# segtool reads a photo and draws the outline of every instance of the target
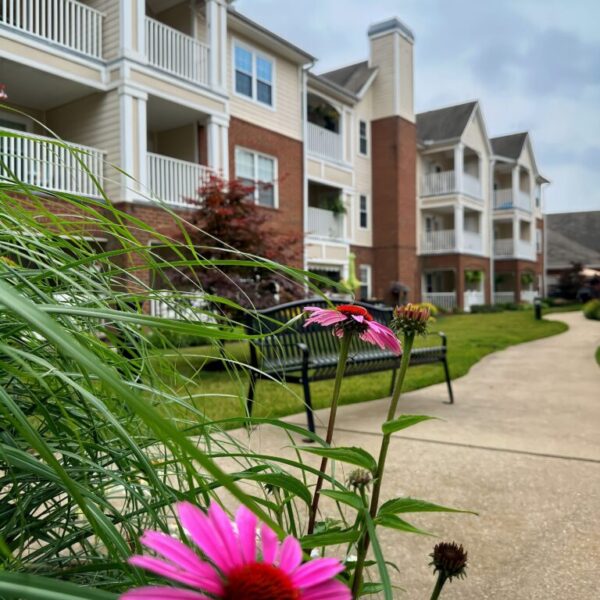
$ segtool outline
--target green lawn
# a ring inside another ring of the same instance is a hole
[[[452,378],[460,377],[468,372],[471,366],[487,354],[515,344],[557,334],[568,328],[564,323],[549,321],[536,321],[530,310],[487,314],[449,316],[440,318],[433,327],[433,331],[444,331],[448,337],[448,355]],[[243,415],[243,400],[247,392],[247,378],[241,370],[229,373],[206,369],[207,356],[215,355],[214,347],[200,347],[180,351],[186,356],[177,359],[178,369],[193,379],[193,384],[181,389],[181,395],[193,395],[194,404],[212,419],[226,418]],[[286,386],[262,380],[258,385],[254,415],[273,418],[303,411],[303,405],[300,386],[291,384]],[[389,394],[391,371],[348,378],[342,390],[342,405],[380,398]],[[412,390],[444,381],[442,365],[427,365],[409,369],[404,389]],[[311,386],[314,408],[326,407],[330,399],[333,381],[315,382]],[[244,362],[247,350],[243,344],[227,345],[231,355]]]
[[[600,367],[600,347],[598,347],[596,351],[595,357],[598,364]]]

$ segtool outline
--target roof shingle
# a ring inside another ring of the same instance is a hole
[[[476,101],[466,103],[420,113],[416,115],[417,128],[417,138],[420,143],[431,142],[436,142],[458,138],[462,135],[477,104]]]
[[[493,153],[496,155],[517,160],[521,154],[527,136],[527,132],[523,132],[491,138],[490,142],[491,142]]]
[[[368,61],[363,61],[342,68],[323,73],[319,76],[343,88],[356,95],[360,92],[369,79],[378,69],[369,66]]]

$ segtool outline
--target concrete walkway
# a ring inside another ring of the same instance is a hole
[[[464,377],[454,382],[456,403],[453,407],[442,403],[447,397],[443,383],[408,394],[402,398],[400,412],[433,415],[445,420],[420,424],[393,439],[382,499],[404,495],[477,511],[479,516],[435,514],[406,515],[409,521],[437,534],[438,539],[386,530],[379,530],[387,560],[398,563],[400,573],[392,572],[393,579],[407,591],[394,594],[397,598],[428,599],[434,580],[428,565],[431,548],[440,539],[462,543],[469,552],[468,578],[447,585],[442,598],[470,600],[579,600],[600,598],[600,369],[593,358],[600,341],[600,323],[585,320],[580,312],[550,315],[569,324],[568,333],[512,347],[484,358]],[[389,401],[385,399],[341,408],[338,414],[336,445],[360,445],[377,457],[380,440],[379,431]],[[288,453],[289,440],[272,427],[258,432],[251,443],[264,451]],[[328,411],[319,411],[317,421],[325,424]],[[300,415],[288,419],[301,424]]]

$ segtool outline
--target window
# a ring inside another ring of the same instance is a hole
[[[359,200],[359,227],[362,229],[367,229],[369,225],[368,210],[368,199],[366,195],[360,195]]]
[[[539,228],[537,228],[536,233],[536,245],[537,253],[540,254],[543,252],[542,239],[542,230]]]
[[[368,138],[367,123],[361,119],[359,122],[359,153],[364,156],[368,155]]]
[[[273,106],[273,61],[243,46],[236,44],[234,48],[235,76],[235,92],[269,106]]]
[[[371,298],[371,265],[360,265],[359,269],[360,291],[360,299],[364,301]]]
[[[276,169],[277,166],[276,159],[264,155],[240,148],[236,148],[235,153],[235,163],[236,177],[246,184],[255,186],[254,195],[254,201],[260,205],[276,208],[277,206]]]

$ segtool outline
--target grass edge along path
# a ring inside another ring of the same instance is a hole
[[[448,337],[448,355],[451,377],[455,379],[468,373],[471,367],[485,356],[513,345],[552,336],[566,331],[569,327],[561,321],[547,320],[536,321],[531,311],[521,311],[471,315],[467,314],[440,317],[432,327],[433,331],[444,331]],[[180,350],[178,354],[170,351],[171,360],[177,360],[180,370],[194,382],[181,389],[179,394],[185,397],[212,420],[243,416],[248,379],[241,369],[235,369],[236,374],[202,368],[206,360],[206,355],[215,354],[213,347],[199,347]],[[302,412],[304,408],[300,385],[284,385],[263,380],[258,385],[253,416],[275,418]],[[344,383],[340,400],[341,405],[378,399],[389,395],[391,371],[350,377]],[[436,364],[410,368],[405,381],[405,391],[411,391],[444,381],[442,365]],[[328,406],[333,381],[322,381],[311,384],[313,405],[316,410]],[[163,408],[186,420],[192,416],[184,413],[176,414],[182,409],[174,404]],[[244,362],[246,353],[243,345],[232,348],[238,360]]]

